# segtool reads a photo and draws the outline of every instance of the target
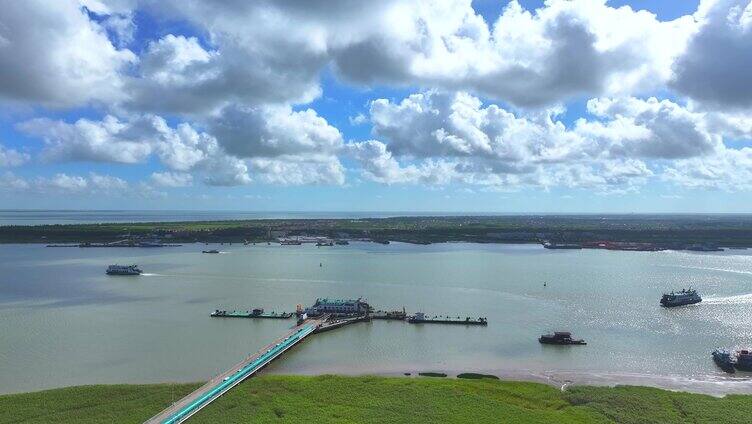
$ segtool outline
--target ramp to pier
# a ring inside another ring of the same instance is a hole
[[[281,338],[276,340],[263,348],[255,354],[248,357],[228,370],[212,379],[196,390],[145,422],[147,424],[176,424],[181,423],[210,403],[275,359],[311,334],[327,318],[323,317],[319,319],[310,319],[299,325],[294,327]]]

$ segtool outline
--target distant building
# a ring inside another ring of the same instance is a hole
[[[337,314],[364,314],[370,311],[370,305],[361,298],[355,299],[336,299],[318,298],[313,305],[305,309],[305,313],[311,316],[318,316],[326,313]]]

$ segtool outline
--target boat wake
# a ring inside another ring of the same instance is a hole
[[[163,276],[162,274],[152,273],[142,273],[139,275],[144,276]]]
[[[746,294],[732,296],[720,297],[711,297],[703,299],[703,304],[733,305],[742,304],[752,304],[752,293]]]

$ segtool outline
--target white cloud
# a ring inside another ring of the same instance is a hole
[[[81,105],[93,101],[111,102],[122,98],[122,72],[138,59],[130,50],[116,48],[110,41],[104,28],[90,19],[77,0],[62,0],[51,2],[39,0],[4,2],[0,16],[0,99],[61,107]]]
[[[317,154],[334,153],[342,147],[342,138],[340,132],[312,110],[293,111],[289,106],[280,107],[246,108],[235,106],[223,109],[219,116],[210,122],[210,131],[227,151],[240,157],[274,157],[282,155]]]
[[[20,152],[16,150],[7,148],[0,144],[0,167],[14,167],[19,166],[27,162],[31,158],[28,154]]]
[[[24,179],[17,176],[11,172],[8,171],[0,175],[0,190],[24,191],[29,188],[29,183]]]
[[[42,138],[45,144],[45,148],[42,154],[43,158],[50,161],[83,161],[129,163],[136,163],[144,161],[152,152],[152,146],[139,140],[119,135],[129,133],[130,126],[111,115],[106,115],[102,121],[94,121],[83,118],[72,124],[61,121],[56,121],[46,118],[37,118],[16,125],[20,130],[30,135]]]
[[[85,177],[79,176],[70,176],[64,173],[59,173],[50,178],[37,177],[37,179],[33,182],[36,188],[47,191],[60,192],[66,192],[77,193],[82,192],[89,187],[89,182]]]
[[[725,135],[749,135],[749,123],[735,115],[695,111],[668,100],[627,98],[599,98],[587,102],[591,120],[582,117],[570,127],[555,119],[560,110],[518,116],[494,104],[485,106],[476,98],[466,93],[446,93],[428,91],[411,95],[396,103],[382,98],[372,102],[370,112],[374,136],[385,141],[371,141],[348,144],[348,151],[361,166],[365,178],[382,183],[466,184],[510,188],[525,186],[550,187],[588,187],[600,192],[635,191],[673,161],[694,158],[713,158],[728,151],[722,140]]]
[[[175,172],[156,172],[151,174],[151,179],[155,185],[162,187],[184,187],[192,185],[193,179],[191,174]]]
[[[106,192],[115,192],[127,190],[129,187],[128,183],[124,180],[120,178],[112,176],[106,175],[102,175],[94,173],[89,173],[89,183],[94,189],[99,190]]]
[[[748,0],[703,0],[695,16],[700,26],[699,30],[692,38],[685,53],[676,61],[674,78],[671,85],[680,92],[713,108],[752,108],[752,79],[749,74],[752,63],[752,3]]]
[[[710,189],[719,189],[731,192],[752,190],[752,147],[739,149],[725,149],[716,155],[704,158],[694,158],[675,162],[668,166],[663,176],[664,179],[675,184],[691,188]]]
[[[314,155],[298,156],[285,155],[275,158],[254,158],[249,161],[254,172],[262,181],[270,184],[289,185],[321,184],[342,185],[345,180],[344,168],[336,157],[328,155],[318,156]]]

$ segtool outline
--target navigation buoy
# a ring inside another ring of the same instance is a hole
[[[323,266],[321,262],[320,265],[321,268]]]
[[[546,281],[545,283],[544,281],[543,286],[546,287],[547,285]]]

